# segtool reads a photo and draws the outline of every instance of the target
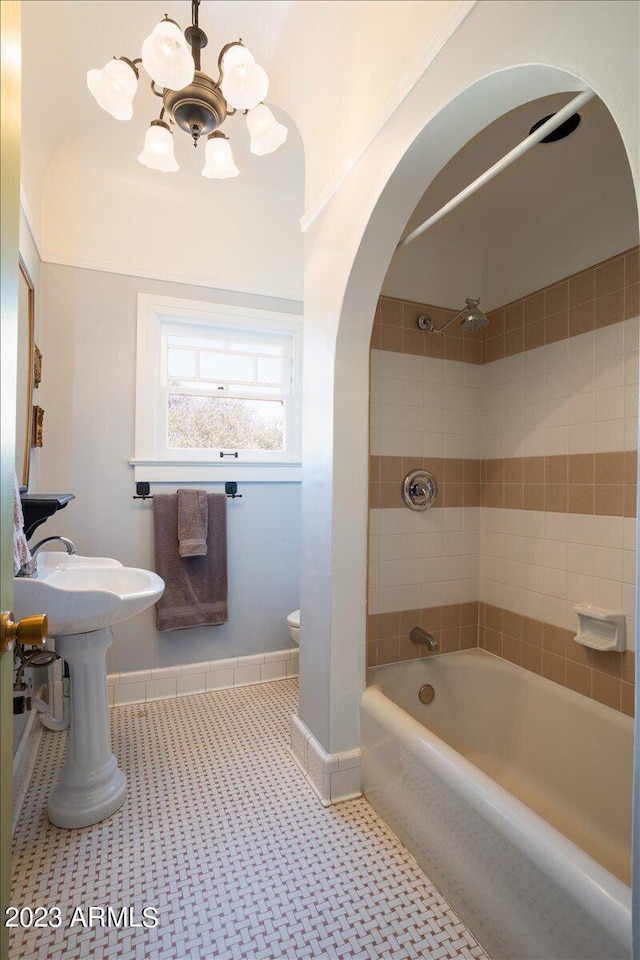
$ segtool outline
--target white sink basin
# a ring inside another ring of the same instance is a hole
[[[14,578],[14,611],[17,618],[37,613],[47,613],[50,636],[56,637],[99,630],[130,618],[146,609],[158,600],[164,590],[164,581],[151,571],[126,567],[114,559],[73,555],[62,552],[47,551],[38,554],[38,578]]]

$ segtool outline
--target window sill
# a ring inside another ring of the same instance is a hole
[[[222,483],[229,481],[263,483],[267,482],[284,483],[300,483],[302,479],[302,466],[300,462],[292,463],[265,463],[229,460],[218,463],[202,463],[131,458],[128,463],[134,467],[134,482],[144,481],[159,483]]]

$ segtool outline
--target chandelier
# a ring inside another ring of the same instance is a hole
[[[87,75],[88,88],[100,106],[118,120],[129,120],[133,114],[132,102],[137,90],[140,63],[151,79],[151,91],[163,101],[159,117],[151,122],[138,160],[148,168],[172,173],[179,169],[174,153],[173,128],[177,127],[191,136],[195,147],[206,136],[205,161],[202,176],[223,179],[239,175],[228,138],[220,129],[226,118],[240,111],[244,113],[250,136],[250,151],[258,157],[273,152],[286,140],[288,129],[276,120],[272,112],[263,102],[268,90],[269,78],[240,39],[223,45],[218,57],[218,77],[216,81],[201,70],[201,51],[208,43],[207,35],[198,25],[199,0],[192,0],[192,24],[183,32],[176,22],[165,16],[143,43],[140,58],[114,57],[100,70],[90,70]]]

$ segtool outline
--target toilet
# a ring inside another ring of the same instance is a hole
[[[287,617],[287,621],[291,637],[297,646],[299,645],[300,623],[300,610],[296,610]]]

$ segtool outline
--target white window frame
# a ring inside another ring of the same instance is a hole
[[[229,480],[296,482],[301,480],[302,322],[301,316],[258,309],[144,294],[138,294],[136,381],[135,451],[130,463],[134,466],[135,480],[163,482],[222,482]],[[212,331],[236,331],[240,334],[285,334],[290,337],[292,366],[291,398],[286,403],[286,426],[287,448],[284,452],[255,451],[238,451],[238,457],[227,456],[220,458],[219,452],[168,449],[166,445],[166,415],[167,387],[163,380],[163,346],[170,324],[173,335],[182,325],[186,328],[207,327]]]

